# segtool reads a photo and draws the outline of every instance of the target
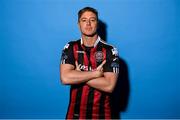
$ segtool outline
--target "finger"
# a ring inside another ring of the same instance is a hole
[[[106,60],[105,60],[98,66],[102,68],[105,63],[106,63]]]
[[[76,60],[75,63],[76,67],[78,67],[78,62]]]
[[[101,63],[102,67],[106,62],[106,60],[105,60]]]
[[[104,60],[97,68],[97,70],[100,70],[106,62],[106,60]]]

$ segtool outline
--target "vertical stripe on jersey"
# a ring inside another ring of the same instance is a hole
[[[103,113],[104,111],[104,117],[106,117],[101,119],[111,119],[111,111],[110,104],[109,103],[110,99],[108,94],[103,94],[102,102],[105,102],[103,103],[104,105],[104,109]],[[103,56],[104,54],[103,60],[107,60],[107,52],[105,48],[102,48]]]
[[[90,87],[89,92],[87,104],[86,118],[87,119],[92,119],[92,109],[94,96],[94,88]]]
[[[89,86],[88,85],[84,85],[82,95],[80,109],[80,119],[86,119],[87,104],[88,99],[87,95],[88,97],[89,91]],[[84,55],[84,59],[83,57],[84,61],[84,65],[87,66],[88,66],[89,63],[88,58],[85,52]]]
[[[77,61],[79,62],[77,63],[83,65],[85,61],[84,57],[85,57],[84,53],[82,52],[77,52],[79,51],[83,51],[83,48],[82,50],[81,45],[78,45],[78,50],[75,52],[79,55],[77,55],[78,57]]]
[[[106,53],[107,55],[106,50],[105,48],[102,48],[103,56],[103,60],[104,60],[108,59],[105,57],[107,56]]]
[[[80,109],[81,98],[82,92],[82,85],[80,84],[75,86],[78,87],[74,89],[77,89],[77,92],[75,100],[76,100],[75,103],[74,110],[74,114],[73,118],[76,119],[80,118],[79,117]],[[73,47],[73,51],[74,49],[73,53],[74,51],[75,60],[79,62],[80,61],[82,61],[78,59],[82,58],[82,55],[79,55],[77,51],[80,50],[78,48],[78,44],[75,44]]]
[[[105,101],[105,105],[104,103],[105,111],[105,119],[111,119],[111,110],[109,100],[110,102],[110,97],[107,95],[106,94]]]
[[[75,104],[76,101],[74,101],[76,98],[78,90],[77,88],[74,88],[73,84],[71,87],[71,92],[70,90],[71,95],[70,98],[70,102],[67,115],[66,116],[67,119],[73,119],[74,114]],[[78,47],[76,43],[73,47],[73,53],[75,60],[75,62],[78,58],[78,54],[76,52],[78,49]]]
[[[92,119],[93,112],[94,100],[94,88],[90,87],[88,98],[87,104],[86,119]],[[95,60],[96,62],[94,55],[95,49],[97,48],[92,48],[90,52],[89,58],[90,62],[89,60],[89,66],[93,67],[91,68],[94,69],[96,68],[96,64]]]
[[[77,43],[73,46],[73,50],[75,61],[79,60],[78,59],[78,52],[77,54],[78,48],[78,44]]]
[[[91,66],[93,70],[97,68],[97,65],[95,56],[96,50],[98,48],[93,48],[92,50],[91,48],[90,54],[90,58]]]
[[[102,92],[101,91],[101,96],[99,102],[99,119],[105,119],[105,105],[104,107],[105,103],[105,100],[106,94],[105,94]],[[106,53],[107,55],[106,50],[105,48],[102,48],[102,46],[97,49],[100,51],[102,51],[103,55],[103,60],[106,60],[106,55],[107,57]]]
[[[88,85],[84,85],[83,88],[82,96],[81,100],[80,111],[80,118],[78,119],[86,119],[87,103],[88,97],[87,97],[89,93],[89,86]]]
[[[92,119],[98,119],[99,117],[99,100],[101,96],[101,94],[98,90],[94,89],[94,96],[93,100],[92,113]],[[96,57],[95,54],[97,52],[97,47],[92,49],[91,48],[90,59],[92,67],[93,70],[97,68],[97,61],[95,57]],[[98,49],[100,52],[101,50],[98,48]]]
[[[71,93],[70,91],[71,94],[70,99],[70,103],[68,108],[68,112],[66,116],[66,119],[73,119],[74,111],[74,106],[75,108],[74,104],[75,106],[75,101],[72,100],[75,100],[77,93],[77,89],[72,89],[72,86],[71,88]]]
[[[99,113],[100,117],[99,115],[99,119],[105,119],[105,109],[104,111],[105,107],[104,109],[105,105],[104,107],[105,101],[105,94],[102,93],[100,100]]]
[[[77,119],[79,118],[80,110],[81,97],[82,93],[82,86],[80,85],[78,85],[77,92],[76,100],[74,110],[74,117],[72,118]]]
[[[93,110],[92,117],[94,119],[99,119],[99,113],[100,109],[99,108],[101,95],[100,91],[99,91],[95,89],[94,92],[94,99],[93,104],[94,102],[93,106]]]

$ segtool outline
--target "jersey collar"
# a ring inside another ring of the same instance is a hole
[[[97,42],[95,42],[93,47],[95,48],[101,39],[99,35],[97,39],[96,41]],[[83,41],[81,37],[81,45],[83,45]]]

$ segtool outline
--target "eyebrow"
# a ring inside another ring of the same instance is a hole
[[[90,17],[89,19],[93,18],[94,19],[98,19],[95,17]],[[87,19],[89,18],[83,17],[80,19]]]

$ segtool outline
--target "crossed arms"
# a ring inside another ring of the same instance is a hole
[[[90,86],[99,90],[110,93],[112,92],[114,88],[117,81],[118,75],[117,73],[109,72],[103,72],[103,66],[106,62],[107,61],[103,61],[102,64],[99,65],[95,71],[82,71],[80,70],[78,65],[76,61],[76,68],[74,65],[68,64],[61,64],[60,67],[60,74],[61,82],[64,84],[76,84],[85,83]]]

